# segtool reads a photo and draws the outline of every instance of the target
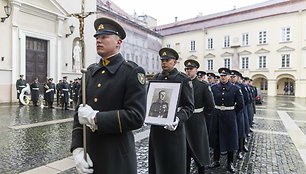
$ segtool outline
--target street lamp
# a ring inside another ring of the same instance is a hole
[[[11,12],[11,7],[7,4],[8,5],[4,6],[4,10],[7,16],[5,17],[1,17],[1,22],[3,22],[10,16]]]
[[[66,38],[70,36],[72,34],[73,34],[75,27],[74,25],[73,27],[73,24],[69,26],[70,32],[69,34],[66,34]]]

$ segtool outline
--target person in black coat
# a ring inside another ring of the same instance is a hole
[[[17,97],[18,101],[19,100],[19,104],[22,104],[19,99],[20,94],[21,94],[22,89],[26,87],[26,82],[24,78],[23,80],[24,75],[20,75],[20,77],[16,82]]]
[[[198,169],[198,174],[204,174],[205,166],[210,165],[209,144],[209,140],[208,131],[206,126],[206,122],[205,115],[210,114],[214,109],[215,105],[213,96],[209,84],[205,81],[200,81],[197,76],[197,70],[200,66],[198,62],[192,59],[189,59],[184,62],[186,74],[191,78],[193,86],[194,96],[194,101],[195,109],[192,116],[185,122],[186,135],[187,139],[187,173],[190,174],[190,170],[191,156],[195,162]]]
[[[31,92],[31,99],[33,103],[34,106],[38,106],[37,103],[39,99],[39,85],[38,78],[36,77],[33,82],[30,86]]]
[[[162,48],[159,53],[161,60],[161,65],[163,70],[161,73],[157,73],[151,80],[156,80],[172,82],[181,82],[182,86],[180,95],[178,103],[178,110],[175,115],[175,120],[172,124],[164,126],[151,125],[149,140],[149,174],[186,174],[186,135],[185,131],[184,124],[192,114],[194,108],[194,104],[192,83],[189,77],[185,74],[179,71],[174,67],[179,57],[176,51],[170,48]]]
[[[49,78],[47,83],[46,83],[44,87],[45,89],[45,97],[48,107],[49,108],[53,109],[54,108],[53,105],[55,92],[56,88],[55,90],[55,84],[51,81],[53,81],[53,78]]]
[[[85,75],[86,89],[86,105],[80,104],[74,117],[71,149],[76,165],[77,170],[85,173],[108,174],[137,174],[137,165],[134,136],[132,131],[140,128],[143,124],[146,111],[146,98],[145,75],[144,69],[133,62],[125,60],[119,52],[122,41],[125,37],[125,30],[116,22],[107,18],[98,18],[94,22],[97,53],[101,57],[100,61],[89,66]],[[86,125],[87,145],[87,161],[84,160],[83,131],[82,123]],[[81,89],[79,98],[82,99],[82,89]]]
[[[218,71],[221,77],[219,83],[212,86],[212,90],[215,101],[215,109],[212,115],[211,125],[210,130],[210,135],[215,135],[210,137],[210,146],[214,149],[214,153],[213,158],[214,162],[210,166],[211,168],[220,167],[220,152],[227,152],[227,170],[232,173],[235,173],[235,169],[233,163],[234,151],[238,150],[238,137],[237,116],[236,114],[242,110],[244,106],[243,96],[241,91],[239,87],[229,82],[230,74],[230,70],[226,68],[220,68]]]
[[[73,86],[73,98],[74,108],[78,107],[77,106],[78,101],[79,97],[79,92],[81,88],[80,79],[78,78],[76,79],[75,80]]]
[[[67,81],[67,76],[64,76],[63,79],[62,83],[60,85],[61,98],[61,102],[62,110],[68,110],[69,98],[70,100],[69,93],[69,87],[70,89],[69,85],[70,86],[68,82]]]

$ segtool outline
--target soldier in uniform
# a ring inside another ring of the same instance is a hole
[[[59,81],[56,85],[56,92],[57,106],[60,106],[61,104],[61,95],[60,88],[62,81],[63,80],[59,80]]]
[[[31,92],[31,99],[33,103],[33,106],[38,106],[37,104],[39,97],[39,85],[38,78],[36,77],[33,82],[30,86]]]
[[[79,93],[81,86],[80,82],[79,81],[80,79],[79,78],[75,79],[75,81],[73,87],[73,100],[74,106],[76,109],[78,101],[79,97]]]
[[[215,74],[210,72],[211,73],[207,73],[207,76],[208,82],[210,85],[211,86],[215,84]]]
[[[60,86],[61,98],[61,102],[62,110],[68,110],[69,98],[69,83],[67,81],[67,76],[65,76],[64,75],[63,80]]]
[[[197,71],[197,78],[201,81],[206,81],[206,72],[204,71]]]
[[[237,117],[236,113],[241,111],[244,107],[244,103],[242,93],[238,86],[234,85],[229,82],[230,74],[230,70],[226,68],[220,68],[218,71],[221,77],[219,83],[212,86],[212,90],[216,105],[212,117],[210,130],[210,134],[215,136],[210,136],[210,145],[214,150],[213,154],[213,158],[214,162],[210,166],[210,168],[220,167],[220,152],[227,152],[227,170],[232,173],[235,173],[235,169],[233,163],[234,151],[238,150],[238,136]]]
[[[164,90],[160,90],[158,96],[159,96],[156,102],[153,102],[150,108],[149,115],[149,116],[163,118],[167,118],[168,114],[169,105],[168,104],[165,100],[166,95],[166,91]]]
[[[237,117],[238,135],[239,139],[238,140],[239,150],[238,148],[237,159],[241,159],[243,158],[242,153],[242,151],[248,152],[248,149],[245,142],[247,137],[247,134],[249,134],[249,122],[247,112],[247,105],[249,102],[249,95],[246,89],[246,85],[242,84],[241,81],[241,73],[235,70],[231,70],[231,82],[235,85],[239,86],[242,92],[244,101],[244,107],[242,111],[237,113]]]
[[[55,92],[56,88],[55,90],[55,84],[51,81],[53,81],[53,78],[49,78],[47,83],[46,83],[44,87],[45,89],[45,94],[46,100],[48,107],[49,108],[53,109],[54,107],[53,108],[54,96]]]
[[[194,104],[193,94],[192,83],[189,77],[185,74],[179,71],[174,67],[179,57],[177,52],[170,48],[162,48],[159,53],[161,60],[162,72],[155,75],[152,79],[157,80],[175,82],[181,82],[182,86],[180,95],[178,103],[178,110],[175,115],[175,121],[171,124],[164,126],[152,125],[151,127],[149,139],[149,174],[168,174],[172,173],[179,174],[186,174],[186,136],[185,131],[184,124],[191,115],[194,109]]]
[[[23,80],[24,75],[20,75],[20,77],[16,82],[17,97],[18,101],[19,100],[19,104],[22,104],[19,99],[20,94],[21,94],[22,89],[26,87],[26,82],[24,78]]]
[[[119,52],[123,40],[126,36],[124,29],[116,22],[107,18],[99,18],[94,21],[96,44],[97,54],[102,57],[98,63],[94,63],[87,68],[86,77],[86,106],[80,105],[74,118],[74,122],[72,134],[72,142],[71,149],[76,165],[77,170],[89,173],[104,174],[137,174],[137,166],[134,135],[132,131],[140,128],[143,124],[146,111],[146,99],[145,72],[143,68],[131,61],[126,61]],[[87,162],[83,159],[84,155],[82,131],[83,132],[82,124],[87,125],[86,133],[87,137]],[[79,98],[82,99],[82,90],[81,88]]]
[[[196,60],[189,59],[184,62],[186,74],[191,78],[193,86],[194,96],[194,103],[195,109],[192,116],[185,122],[186,135],[187,139],[187,174],[191,173],[190,172],[190,168],[191,156],[195,162],[198,169],[198,174],[204,174],[205,166],[210,165],[209,144],[209,140],[208,133],[205,116],[213,111],[215,105],[210,86],[206,81],[200,81],[197,77],[197,70],[200,65]]]
[[[218,84],[220,81],[220,76],[219,75],[215,75],[215,77],[214,82],[215,80],[214,84]]]

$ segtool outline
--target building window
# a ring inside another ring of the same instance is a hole
[[[260,31],[259,34],[259,38],[258,43],[261,44],[266,44],[267,42],[267,32],[265,31]]]
[[[207,69],[209,70],[213,70],[213,60],[211,59],[209,60],[208,61],[208,65]]]
[[[266,68],[266,56],[259,56],[259,64],[258,68]]]
[[[230,47],[230,36],[224,36],[224,43],[223,47],[226,48]]]
[[[208,44],[207,49],[213,49],[214,47],[213,38],[208,38],[207,42],[208,40]]]
[[[285,54],[280,56],[282,57],[281,60],[281,66],[282,68],[286,68],[290,67],[290,54]]]
[[[170,48],[170,44],[167,44],[166,47],[169,48]]]
[[[290,27],[283,27],[281,30],[281,42],[286,42],[291,41],[291,31]]]
[[[249,34],[247,33],[243,33],[242,36],[242,46],[246,46],[249,45]]]
[[[230,60],[230,58],[225,58],[224,61],[224,67],[230,69],[231,69]]]
[[[195,40],[191,41],[190,47],[191,45],[190,50],[191,51],[195,51],[196,50],[195,47],[195,41],[193,41]]]
[[[241,69],[248,69],[249,67],[249,58],[247,57],[242,57],[241,60]]]

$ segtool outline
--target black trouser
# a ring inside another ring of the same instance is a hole
[[[186,160],[187,158],[186,173],[189,174],[190,174],[190,168],[191,162],[192,152],[188,144],[188,141],[187,143],[187,156]],[[199,172],[197,173],[202,174],[200,173],[204,172],[204,166],[200,165],[200,164],[197,159],[196,160],[193,156],[196,165],[198,169]]]

